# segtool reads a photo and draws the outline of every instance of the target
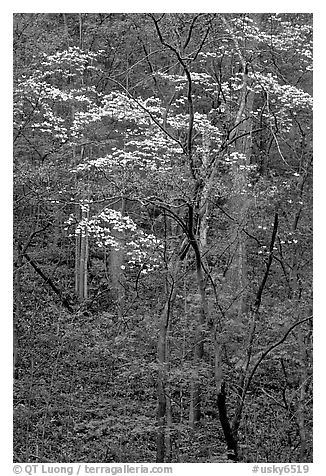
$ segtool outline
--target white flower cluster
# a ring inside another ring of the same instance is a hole
[[[268,24],[266,24],[265,29],[255,24],[253,18],[243,16],[230,20],[234,28],[234,32],[239,42],[245,41],[246,42],[251,39],[256,43],[259,43],[270,49],[285,52],[293,51],[297,56],[306,57],[307,61],[311,61],[312,55],[312,25],[308,24],[303,24],[291,22],[283,20],[279,15],[271,15],[268,20]]]
[[[32,130],[37,130],[63,142],[67,140],[70,132],[74,136],[78,135],[88,123],[98,119],[98,110],[90,97],[85,94],[90,94],[94,95],[94,88],[82,88],[78,90],[63,91],[49,84],[45,81],[41,81],[34,75],[31,77],[23,78],[18,83],[14,93],[14,119],[15,125],[19,126],[25,119],[25,117],[30,117],[31,109],[33,113],[30,119],[30,126]],[[68,103],[72,106],[82,108],[86,107],[87,111],[77,111],[71,128],[69,124],[67,114],[67,105],[61,108],[61,103]],[[59,115],[59,110],[64,116]]]
[[[230,164],[245,164],[246,162],[246,155],[237,151],[235,151],[224,157],[224,161]]]
[[[34,72],[33,76],[26,78],[22,78],[17,84],[15,88],[14,93],[15,97],[29,97],[33,100],[37,99],[40,101],[44,100],[49,101],[56,101],[60,100],[65,102],[69,99],[71,99],[71,95],[67,92],[63,91],[56,87],[51,85],[45,81],[40,80],[37,76],[37,72]]]
[[[138,125],[149,125],[150,123],[149,115],[143,110],[141,108],[137,103],[129,98],[126,94],[114,91],[109,94],[104,96],[102,106],[100,112],[101,116],[109,116],[113,119],[117,121],[128,121],[134,122]]]
[[[128,216],[122,214],[118,211],[106,207],[103,211],[96,216],[89,219],[84,218],[78,224],[75,231],[76,235],[93,237],[98,247],[108,247],[117,251],[124,249],[128,258],[127,264],[131,267],[141,264],[144,273],[156,269],[160,264],[160,257],[159,252],[163,247],[163,243],[152,234],[148,234],[138,228],[134,221]],[[69,219],[69,225],[74,221],[72,215]]]
[[[104,113],[96,104],[101,95],[97,92],[95,86],[86,87],[82,86],[77,89],[73,89],[68,85],[62,88],[62,78],[81,75],[87,70],[96,68],[92,65],[102,53],[102,51],[92,52],[85,52],[77,47],[72,47],[67,50],[50,55],[44,54],[44,59],[41,65],[41,69],[35,69],[29,77],[22,76],[15,86],[14,95],[14,123],[18,128],[28,119],[30,129],[36,131],[50,135],[50,137],[65,143],[71,133],[73,138],[80,137],[88,124],[101,119]],[[74,118],[71,126],[71,120],[72,114]],[[56,83],[60,84],[60,87],[56,87]]]
[[[160,73],[159,71],[155,73],[155,76],[162,79],[174,84],[185,85],[187,82],[187,78],[183,75],[169,74],[161,72]]]
[[[282,130],[284,132],[288,132],[292,124],[292,120],[290,114],[296,115],[298,111],[303,110],[311,111],[313,104],[313,98],[303,90],[292,85],[280,85],[276,77],[272,73],[264,74],[257,72],[251,75],[255,83],[253,87],[254,91],[258,92],[262,89],[269,94],[269,106],[271,107],[273,115],[270,116],[266,109],[263,115],[271,120],[272,125],[274,122],[274,114],[276,114],[278,125]]]
[[[311,39],[312,37],[312,25],[307,24],[303,25],[298,24],[296,25],[286,21],[282,21],[278,16],[273,16],[270,21],[274,23],[274,31],[270,32],[261,33],[262,40],[267,43],[271,47],[280,51],[286,51],[293,50],[296,54],[301,55],[301,49],[308,47],[310,42],[310,51],[312,51]],[[277,28],[275,30],[275,23],[278,22]]]
[[[280,100],[284,106],[284,107],[289,108],[287,107],[296,108],[307,109],[311,109],[313,105],[313,98],[309,94],[294,86],[290,85],[283,85],[279,87],[281,92],[280,96]]]
[[[69,99],[69,95],[57,88],[43,81],[39,81],[34,77],[23,78],[18,83],[14,93],[14,124],[19,127],[26,119],[29,120],[29,126],[32,131],[38,131],[43,134],[47,134],[53,138],[61,142],[65,142],[68,137],[68,130],[65,124],[65,119],[57,113],[58,108],[53,107],[54,102],[59,105],[60,101],[65,102]]]
[[[152,234],[147,234],[142,231],[143,230],[139,230],[134,240],[127,242],[126,245],[129,249],[126,253],[128,257],[128,263],[131,267],[134,266],[139,265],[143,266],[143,274],[145,274],[149,271],[152,271],[159,267],[161,262],[160,255],[159,251],[163,249],[163,245],[159,239]]]
[[[46,75],[58,73],[64,77],[69,78],[81,76],[87,70],[95,70],[96,68],[92,63],[104,52],[101,50],[94,52],[88,51],[87,53],[78,47],[69,47],[68,49],[61,52],[56,52],[55,54],[51,55],[44,54],[44,60],[41,64],[46,71]]]
[[[218,56],[216,52],[200,52],[199,55],[200,56],[205,59],[208,58],[216,58]]]
[[[86,126],[87,126],[91,123],[101,120],[100,108],[90,102],[90,106],[87,111],[78,111],[75,113],[73,123],[71,129],[71,133],[74,138],[77,138],[81,136]]]
[[[113,147],[110,153],[103,157],[85,161],[77,166],[74,172],[81,172],[87,170],[101,170],[107,173],[111,171],[114,173],[118,168],[138,171],[145,170],[149,172],[165,173],[171,170],[172,164],[176,162],[183,152],[180,146],[179,146],[160,131],[153,127],[149,127],[140,133],[135,132],[130,139],[126,141],[124,149],[117,149]]]
[[[212,79],[211,75],[201,72],[191,72],[191,79],[193,83],[198,84],[204,86],[211,85],[213,80]]]

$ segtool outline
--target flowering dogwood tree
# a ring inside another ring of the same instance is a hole
[[[158,412],[156,458],[159,463],[171,459],[175,416],[184,424],[183,399],[178,410],[173,410],[173,397],[186,386],[190,427],[195,430],[203,418],[205,406],[204,386],[211,388],[214,380],[217,409],[230,460],[240,459],[241,425],[247,399],[255,376],[272,355],[281,361],[287,376],[285,359],[280,347],[289,335],[295,334],[298,344],[294,357],[303,370],[298,378],[303,390],[297,398],[297,419],[301,448],[300,459],[304,460],[308,446],[305,428],[304,405],[309,363],[303,347],[309,333],[310,313],[304,303],[310,292],[309,276],[304,264],[309,262],[310,207],[311,155],[311,115],[312,29],[309,16],[280,14],[146,14],[129,16],[128,25],[137,39],[137,54],[127,53],[127,69],[108,67],[109,52],[114,57],[114,49],[72,47],[38,57],[37,66],[29,74],[18,76],[15,85],[15,142],[17,190],[30,189],[30,206],[42,203],[42,210],[34,222],[54,220],[56,228],[64,228],[66,241],[75,238],[75,290],[81,302],[90,297],[88,286],[92,256],[109,257],[112,286],[122,319],[129,279],[137,291],[139,280],[149,283],[148,276],[164,290],[157,300],[157,358],[156,367]],[[182,311],[187,317],[185,329],[173,317]],[[181,339],[181,332],[185,333],[182,353],[172,338]],[[268,286],[277,270],[283,282]],[[293,316],[294,301],[300,315]],[[283,304],[274,312],[275,300]],[[266,328],[274,339],[266,339]],[[100,272],[105,276],[106,270],[101,264]]]

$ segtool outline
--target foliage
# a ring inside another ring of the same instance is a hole
[[[240,461],[312,461],[311,358],[312,129],[312,24],[310,14],[14,14],[14,159],[15,317],[19,340],[18,378],[15,382],[15,461],[154,461],[158,453],[160,434],[164,433],[166,462],[225,462],[225,435],[220,420],[214,368],[217,343],[221,351],[221,372],[225,386],[229,421],[240,420],[237,435]],[[195,387],[202,388],[200,422],[190,424]],[[88,295],[84,300],[75,295],[77,273],[87,278]],[[161,383],[167,408],[163,427],[158,416]],[[83,271],[77,267],[82,242],[85,246]]]

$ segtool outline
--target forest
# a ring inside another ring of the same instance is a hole
[[[98,463],[250,463],[254,462],[305,463],[313,462],[312,359],[312,13],[15,13],[13,17],[13,275],[14,297],[13,322],[14,354],[13,376],[14,462],[57,463],[91,462]]]

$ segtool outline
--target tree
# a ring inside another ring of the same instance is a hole
[[[123,357],[115,356],[122,376],[128,341],[141,369],[154,380],[146,383],[157,397],[156,462],[183,458],[176,449],[183,437],[196,439],[207,423],[208,412],[219,416],[219,436],[205,460],[223,460],[220,438],[222,430],[229,460],[250,460],[250,452],[240,448],[247,438],[246,413],[255,406],[255,395],[259,397],[257,433],[269,401],[278,402],[289,423],[286,448],[293,448],[293,420],[298,423],[298,453],[281,453],[280,460],[309,458],[310,446],[305,411],[310,390],[311,308],[310,234],[311,208],[311,19],[310,15],[224,14],[69,14],[48,16],[17,15],[17,38],[21,38],[26,24],[36,22],[29,47],[39,38],[38,23],[46,24],[51,35],[61,28],[65,36],[55,46],[46,37],[44,50],[33,58],[33,68],[25,68],[21,46],[16,48],[15,131],[17,276],[16,301],[20,302],[20,272],[25,258],[72,315],[112,313],[111,329],[107,331]],[[132,336],[144,336],[142,326],[147,329],[146,346],[155,350],[156,357],[150,362]],[[51,253],[61,272],[53,279]],[[65,290],[57,286],[65,272]],[[100,352],[104,352],[106,344],[101,341]],[[256,437],[249,437],[251,449]],[[71,294],[73,287],[80,303]],[[289,404],[288,393],[294,392]]]

